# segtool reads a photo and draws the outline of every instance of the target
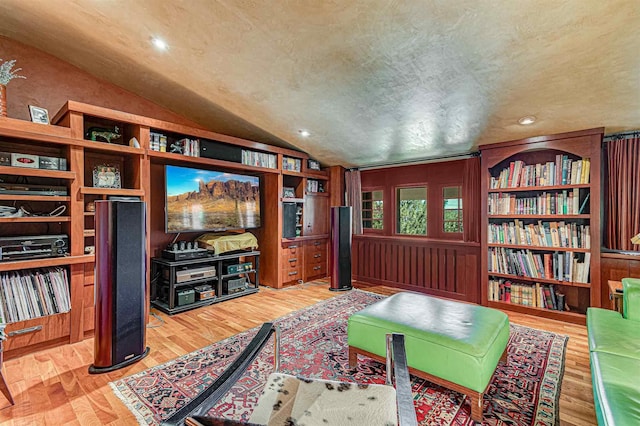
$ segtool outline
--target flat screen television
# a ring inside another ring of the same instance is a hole
[[[166,206],[165,211],[165,231],[169,233],[190,232],[219,231],[255,228],[260,227],[261,222],[260,213],[260,192],[259,177],[208,170],[167,165],[165,171]]]

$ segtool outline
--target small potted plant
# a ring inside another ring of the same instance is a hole
[[[0,116],[7,117],[6,96],[6,86],[12,79],[19,78],[27,78],[24,76],[19,75],[16,73],[22,70],[22,68],[13,69],[15,64],[16,60],[12,60],[4,61],[0,58]]]

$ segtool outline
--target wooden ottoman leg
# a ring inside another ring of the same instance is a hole
[[[357,367],[357,353],[356,349],[351,346],[350,345],[348,350],[349,362],[349,368],[353,368],[352,369]]]
[[[483,393],[473,392],[468,396],[470,396],[471,408],[471,418],[476,422],[482,422],[483,418]]]

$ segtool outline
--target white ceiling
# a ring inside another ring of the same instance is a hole
[[[393,163],[468,152],[481,144],[601,126],[610,132],[640,128],[640,0],[485,0],[384,0],[268,0],[1,0],[0,5],[0,34],[40,49],[221,133],[303,149],[327,165],[361,166]],[[154,35],[166,40],[170,50],[160,53],[149,44]],[[519,117],[534,114],[538,121],[530,126],[517,125]],[[308,129],[312,136],[302,139],[297,130]]]

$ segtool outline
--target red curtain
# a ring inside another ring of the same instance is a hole
[[[631,238],[640,232],[640,132],[621,138],[615,138],[607,143],[605,151],[605,160],[607,168],[606,185],[606,220],[605,243],[607,248],[617,250],[640,250],[640,245],[631,244]]]
[[[481,201],[480,174],[480,157],[474,157],[465,161],[463,180],[463,235],[464,241],[473,242],[480,242]]]

